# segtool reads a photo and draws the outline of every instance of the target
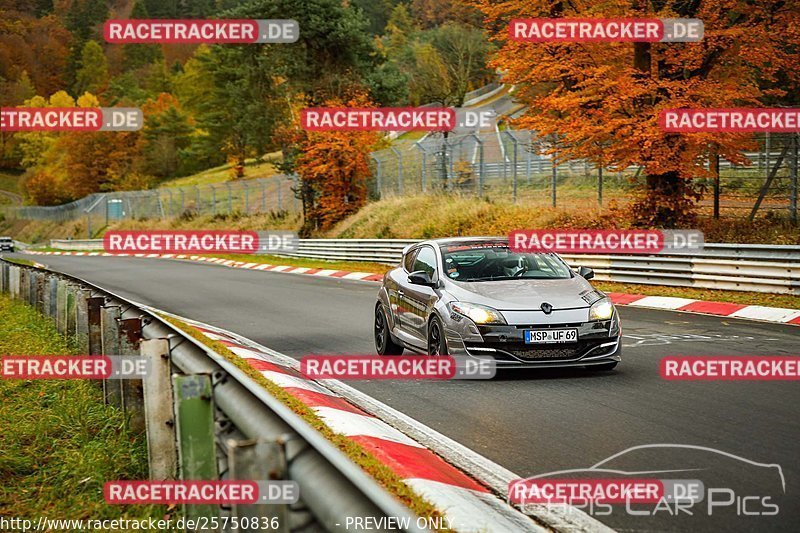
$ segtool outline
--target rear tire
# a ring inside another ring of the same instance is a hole
[[[608,363],[597,365],[590,365],[585,368],[594,371],[610,371],[614,369],[618,364],[618,362],[611,362],[613,363]]]
[[[375,309],[374,329],[373,327],[375,346],[376,350],[379,355],[400,355],[404,352],[404,347],[395,343],[391,336],[386,313],[382,305],[378,304]]]
[[[444,356],[448,355],[448,351],[444,334],[444,330],[440,320],[438,317],[434,316],[430,321],[428,328],[428,354],[434,356]]]

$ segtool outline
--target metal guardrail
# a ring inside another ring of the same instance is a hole
[[[377,520],[392,517],[409,517],[408,531],[420,531],[411,513],[317,431],[227,359],[164,320],[155,310],[141,306],[78,278],[40,268],[0,260],[0,290],[29,304],[56,321],[59,332],[76,337],[83,353],[94,355],[105,354],[138,355],[150,358],[152,364],[144,382],[132,380],[107,380],[103,384],[107,401],[123,409],[131,421],[131,427],[147,433],[151,479],[177,479],[187,474],[177,465],[200,464],[215,471],[220,479],[249,479],[231,473],[267,470],[299,485],[300,502],[293,506],[267,505],[212,507],[213,515],[223,517],[284,517],[277,531],[346,531],[347,516],[373,517]],[[205,382],[211,393],[199,398],[206,402],[209,439],[180,442],[186,426],[202,424],[195,415],[181,419],[182,377],[194,377]],[[183,463],[178,450],[196,460]],[[203,446],[211,452],[201,457],[196,446]],[[272,451],[267,456],[258,452],[266,446]],[[279,459],[275,465],[275,446],[279,449]]]
[[[678,252],[667,255],[617,255],[563,254],[564,259],[572,266],[583,265],[595,269],[597,280],[644,284],[800,295],[800,246],[784,245],[706,243],[701,252]],[[296,252],[280,255],[326,260],[361,261],[398,264],[404,247],[421,241],[412,239],[301,239]],[[50,247],[65,250],[96,250],[102,248],[102,240],[51,240]]]
[[[702,252],[689,252],[666,255],[619,255],[563,254],[564,259],[572,266],[582,265],[592,267],[596,273],[596,279],[617,282],[789,294],[800,295],[800,246],[790,246],[747,244],[706,243]],[[404,246],[420,241],[393,239],[377,240],[361,239],[300,239],[297,252],[285,255],[330,260],[365,261],[397,264]]]

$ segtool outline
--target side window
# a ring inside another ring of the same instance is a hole
[[[421,248],[414,261],[412,272],[421,270],[427,272],[431,279],[435,279],[436,263],[436,255],[433,249],[428,246]]]
[[[414,249],[407,252],[403,260],[403,266],[408,273],[413,272],[414,260],[419,250],[420,249]]]

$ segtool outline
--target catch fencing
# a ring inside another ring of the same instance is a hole
[[[526,205],[563,205],[587,202],[602,204],[610,199],[628,197],[631,191],[644,186],[644,176],[639,167],[614,172],[598,168],[585,160],[561,161],[551,139],[539,138],[534,132],[523,130],[505,130],[496,132],[449,135],[434,132],[420,140],[398,140],[391,147],[371,154],[373,172],[372,197],[379,198],[440,193],[472,195],[506,199]],[[751,163],[737,166],[721,157],[719,164],[719,178],[699,178],[692,181],[704,192],[700,204],[711,214],[744,217],[770,211],[797,223],[799,134],[767,134],[756,137],[753,149],[744,153]],[[715,162],[708,160],[701,163],[709,170],[714,168]]]
[[[246,215],[265,214],[280,217],[299,212],[301,208],[299,201],[295,196],[297,177],[277,175],[272,177],[248,180],[236,180],[213,184],[196,185],[174,188],[162,188],[146,190],[96,193],[70,203],[58,206],[27,206],[14,209],[13,214],[20,218],[62,222],[85,219],[87,226],[87,235],[92,236],[93,232],[114,222],[128,220],[163,219],[177,217],[192,217],[200,215],[222,216],[236,214]]]
[[[185,505],[185,517],[227,525],[213,527],[213,531],[235,532],[256,530],[238,526],[244,522],[263,524],[265,518],[274,532],[315,531],[347,532],[347,517],[356,516],[377,522],[392,517],[409,519],[410,525],[401,530],[421,533],[410,511],[310,425],[229,360],[164,319],[156,310],[139,305],[77,278],[44,269],[0,261],[0,291],[29,304],[55,321],[58,332],[75,338],[82,354],[140,356],[150,362],[143,380],[102,380],[105,402],[123,410],[132,431],[146,434],[151,479],[275,481],[286,480],[298,483],[300,499],[296,504],[212,505]]]
[[[643,188],[645,178],[640,168],[629,168],[615,172],[598,168],[586,161],[560,161],[549,142],[526,130],[505,130],[496,132],[455,135],[430,134],[419,140],[397,140],[389,148],[370,154],[372,174],[367,184],[371,200],[425,194],[465,195],[507,200],[531,207],[603,204],[615,199],[627,201],[633,191]],[[5,213],[14,217],[60,222],[85,220],[88,237],[115,220],[160,219],[201,215],[266,214],[277,217],[286,217],[303,211],[296,194],[298,180],[296,176],[276,175],[268,178],[226,181],[221,183],[136,191],[97,193],[65,205],[48,207],[30,206],[5,208]],[[767,134],[755,139],[755,150],[744,152],[751,163],[738,166],[722,158],[719,162],[719,178],[699,178],[692,181],[702,191],[701,208],[704,214],[752,218],[765,214],[798,223],[798,154],[800,134]],[[706,168],[714,168],[712,161],[704,161]]]

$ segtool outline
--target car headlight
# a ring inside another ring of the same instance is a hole
[[[605,299],[599,301],[592,305],[589,311],[589,320],[592,321],[609,319],[613,316],[614,310],[613,304],[609,300]]]
[[[477,324],[506,324],[506,321],[500,312],[492,308],[485,306],[460,302],[452,302],[448,305],[452,311],[469,318]]]

